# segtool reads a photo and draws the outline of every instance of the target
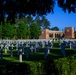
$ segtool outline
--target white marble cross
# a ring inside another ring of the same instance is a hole
[[[22,62],[22,49],[20,49],[19,61]]]

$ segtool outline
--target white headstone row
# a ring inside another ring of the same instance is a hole
[[[28,47],[30,47],[32,53],[32,49],[34,53],[35,52],[36,53],[37,48],[40,47],[40,48],[45,47],[44,54],[44,58],[46,58],[46,57],[50,51],[50,49],[51,49],[53,45],[53,41],[47,40],[31,40],[33,41],[27,40],[1,40],[0,43],[0,58],[2,61],[2,48],[4,48],[6,54],[8,49],[10,50],[10,54],[12,58],[13,56],[13,51],[15,46],[17,51],[18,50],[19,57],[19,61],[22,62],[22,55],[24,51],[24,47],[25,48],[26,56],[27,59],[28,57]],[[32,48],[31,46],[32,44]],[[47,45],[47,46],[46,47],[46,45]]]
[[[62,42],[71,49],[76,48],[76,41],[74,40],[66,40]]]

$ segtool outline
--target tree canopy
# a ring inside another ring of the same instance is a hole
[[[8,39],[12,38],[15,32],[14,33],[14,29],[13,25],[10,25],[10,23],[5,24],[7,25],[2,26],[2,38],[5,39],[3,38]]]
[[[10,24],[9,21],[7,24],[5,21],[4,25],[2,25],[4,24],[0,25],[0,39],[34,39],[32,38],[37,39],[38,39],[41,34],[41,27],[37,24],[39,23],[35,22],[33,18],[29,16],[26,16],[28,17],[22,18],[20,19],[18,23],[14,24]],[[31,20],[27,19],[30,18],[31,18]],[[29,21],[28,22],[28,20],[29,20]]]
[[[14,23],[15,21],[15,17],[16,19],[19,15],[19,18],[21,18],[21,16],[26,15],[34,15],[32,16],[39,15],[46,15],[48,13],[53,13],[53,11],[55,3],[56,0],[0,0],[0,24],[1,22],[4,23],[4,19],[7,15],[7,22],[11,21],[9,22]],[[72,12],[76,13],[76,0],[57,0],[59,7],[63,9],[64,11],[68,10],[68,12]]]
[[[34,22],[34,24],[33,22],[30,26],[30,35],[31,39],[38,39],[41,34],[41,30],[39,25],[36,25],[38,24]]]
[[[58,31],[59,31],[59,29],[56,25],[55,27],[52,27],[51,30]]]
[[[60,8],[61,7],[63,10],[64,11],[66,12],[67,9],[69,13],[72,12],[76,13],[76,0],[58,0],[58,4]]]
[[[17,29],[17,35],[19,39],[24,39],[26,37],[27,27],[27,25],[23,22],[25,21],[20,21],[20,22]]]

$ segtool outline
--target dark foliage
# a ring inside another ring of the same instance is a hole
[[[58,71],[55,66],[55,64],[53,60],[48,60],[48,61],[43,63],[44,67],[43,65],[44,69],[44,71],[45,75],[58,75]]]
[[[21,16],[29,14],[29,15],[33,14],[31,15],[36,15],[37,14],[42,15],[53,11],[54,1],[52,0],[46,0],[48,1],[44,0],[31,0],[33,1],[29,0],[0,0],[0,23],[1,21],[4,22],[4,20],[6,13],[8,15],[7,19],[7,23],[9,20],[12,24],[13,23],[15,22],[15,18],[16,18],[18,14],[21,19]]]
[[[21,16],[28,15],[34,15],[32,16],[37,15],[44,15],[48,13],[53,12],[54,7],[55,3],[56,0],[0,0],[0,24],[1,22],[4,23],[4,19],[6,16],[7,14],[7,22],[11,21],[9,22],[14,23],[15,23],[15,17],[16,19],[19,15],[19,18],[21,18]],[[69,12],[73,11],[71,12],[76,12],[76,0],[57,0],[58,2],[59,7],[63,8],[64,11],[68,10]]]
[[[0,75],[30,75],[31,73],[30,66],[28,64],[24,63],[14,63],[10,62],[12,63],[7,63],[5,66],[3,63],[2,68],[0,65]]]
[[[60,7],[66,12],[67,9],[69,13],[72,12],[76,13],[76,0],[58,0],[58,3],[59,7]]]

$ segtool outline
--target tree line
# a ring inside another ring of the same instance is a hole
[[[46,16],[38,16],[38,15],[34,17],[30,15],[26,16],[22,16],[20,20],[20,18],[16,18],[15,21],[14,25],[13,23],[12,25],[9,20],[9,22],[5,21],[8,19],[6,17],[3,25],[3,22],[0,26],[0,38],[3,39],[38,39],[41,34],[41,30],[44,29],[46,29],[58,31],[60,29],[56,26],[51,28],[51,24],[49,20],[48,22],[48,18],[47,20]]]
[[[17,18],[15,21],[15,24],[11,24],[9,21],[7,24],[6,18],[4,24],[1,24],[0,27],[0,38],[3,39],[38,39],[41,34],[41,29],[47,29],[45,28],[50,29],[50,23],[46,18],[45,16],[39,17],[41,16],[35,16],[37,17],[29,16],[29,15],[24,17],[23,18],[23,15],[21,19]]]

